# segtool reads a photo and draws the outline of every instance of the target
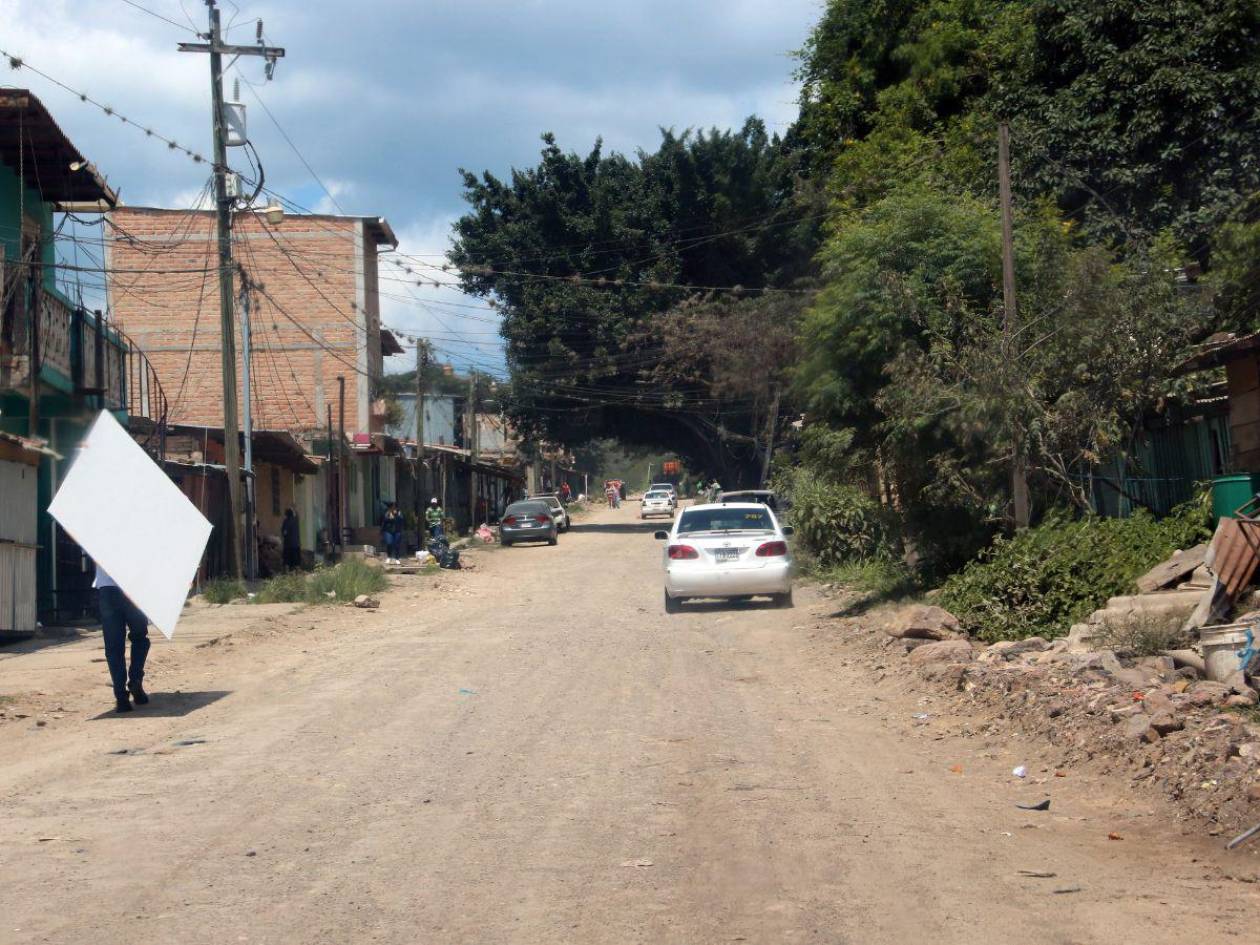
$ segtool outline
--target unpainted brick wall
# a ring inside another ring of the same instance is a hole
[[[356,245],[373,241],[355,239],[364,226],[361,219],[331,216],[289,216],[274,229],[256,214],[238,214],[234,225],[232,254],[264,292],[255,292],[251,303],[253,420],[255,428],[299,431],[325,427],[328,405],[337,424],[339,375],[345,378],[346,432],[369,432],[360,422],[375,384],[360,376],[361,350],[366,344],[368,373],[379,379],[382,370],[375,247],[365,246],[363,264],[368,330],[357,300]],[[108,246],[111,304],[115,319],[151,359],[170,405],[171,422],[219,426],[223,423],[219,292],[214,213],[121,207],[110,214],[114,232]],[[236,335],[238,392],[243,388],[239,318]]]

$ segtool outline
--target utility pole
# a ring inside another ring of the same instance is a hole
[[[1008,368],[1014,367],[1018,377],[1015,353],[1018,314],[1016,301],[1009,149],[1009,125],[1000,123],[998,140],[999,190],[1001,209],[1001,224],[1004,314],[1003,325],[1003,359]],[[1030,513],[1024,437],[1020,421],[1016,417],[1012,422],[1012,484],[1013,516],[1017,529],[1030,525]]]
[[[339,405],[337,451],[338,455],[338,513],[340,532],[338,539],[338,547],[344,549],[349,529],[346,498],[347,494],[345,479],[346,475],[345,452],[345,379],[343,375],[337,375]]]
[[[476,373],[470,367],[467,412],[466,437],[467,441],[466,445],[469,450],[469,505],[470,533],[476,529],[477,524],[476,520],[477,480],[475,466],[477,459],[477,426],[476,403]]]
[[[179,43],[180,52],[209,53],[212,103],[212,124],[218,253],[219,257],[219,284],[225,456],[230,512],[227,537],[230,545],[232,573],[239,579],[244,573],[240,532],[242,507],[241,500],[240,463],[233,302],[234,295],[231,241],[231,214],[233,198],[229,197],[227,185],[227,133],[223,102],[222,55],[266,57],[268,79],[277,59],[284,56],[284,49],[264,46],[260,40],[254,47],[223,44],[220,27],[220,13],[215,0],[205,0],[209,17],[209,33],[202,35],[208,43]],[[246,532],[251,530],[247,521]]]
[[[255,532],[256,502],[256,483],[253,460],[252,441],[251,337],[250,314],[250,286],[248,278],[242,269],[240,298],[242,343],[242,408],[244,452],[245,510],[245,548],[244,559],[245,577],[250,580],[257,579],[257,540]]]
[[[416,418],[415,429],[418,465],[415,486],[415,511],[418,517],[423,504],[421,479],[424,469],[425,447],[424,416],[425,376],[428,360],[428,340],[418,338],[416,342]]]

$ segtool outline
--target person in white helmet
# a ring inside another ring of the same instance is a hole
[[[445,515],[437,497],[433,497],[430,502],[429,506],[425,513],[425,522],[431,537],[434,538],[442,537],[443,533],[443,526]]]

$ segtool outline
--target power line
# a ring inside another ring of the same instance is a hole
[[[148,8],[132,0],[122,0],[122,2],[133,8],[150,16],[163,21],[183,31],[191,33],[196,36],[202,35],[195,29],[178,22]]]

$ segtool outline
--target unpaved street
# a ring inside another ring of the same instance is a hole
[[[42,727],[32,717],[0,726],[0,942],[223,943],[768,943],[1182,943],[1253,937],[1260,887],[1222,879],[1220,844],[1170,829],[1149,807],[1083,774],[1034,784],[1010,778],[1014,763],[1039,768],[1031,746],[952,734],[930,739],[907,723],[916,707],[883,697],[870,669],[846,660],[818,595],[800,589],[795,610],[709,606],[667,618],[661,607],[659,547],[630,507],[588,516],[558,545],[480,551],[468,573],[399,578],[377,613],[320,607],[277,617],[268,630],[183,650],[159,642],[150,657],[153,706],[128,716],[96,715],[109,706],[104,666],[87,662],[97,652],[67,647],[64,673],[85,673],[95,687]],[[1054,792],[1051,812],[1030,814],[1015,808]],[[36,653],[0,663],[0,684],[11,687],[10,665],[48,656]]]

